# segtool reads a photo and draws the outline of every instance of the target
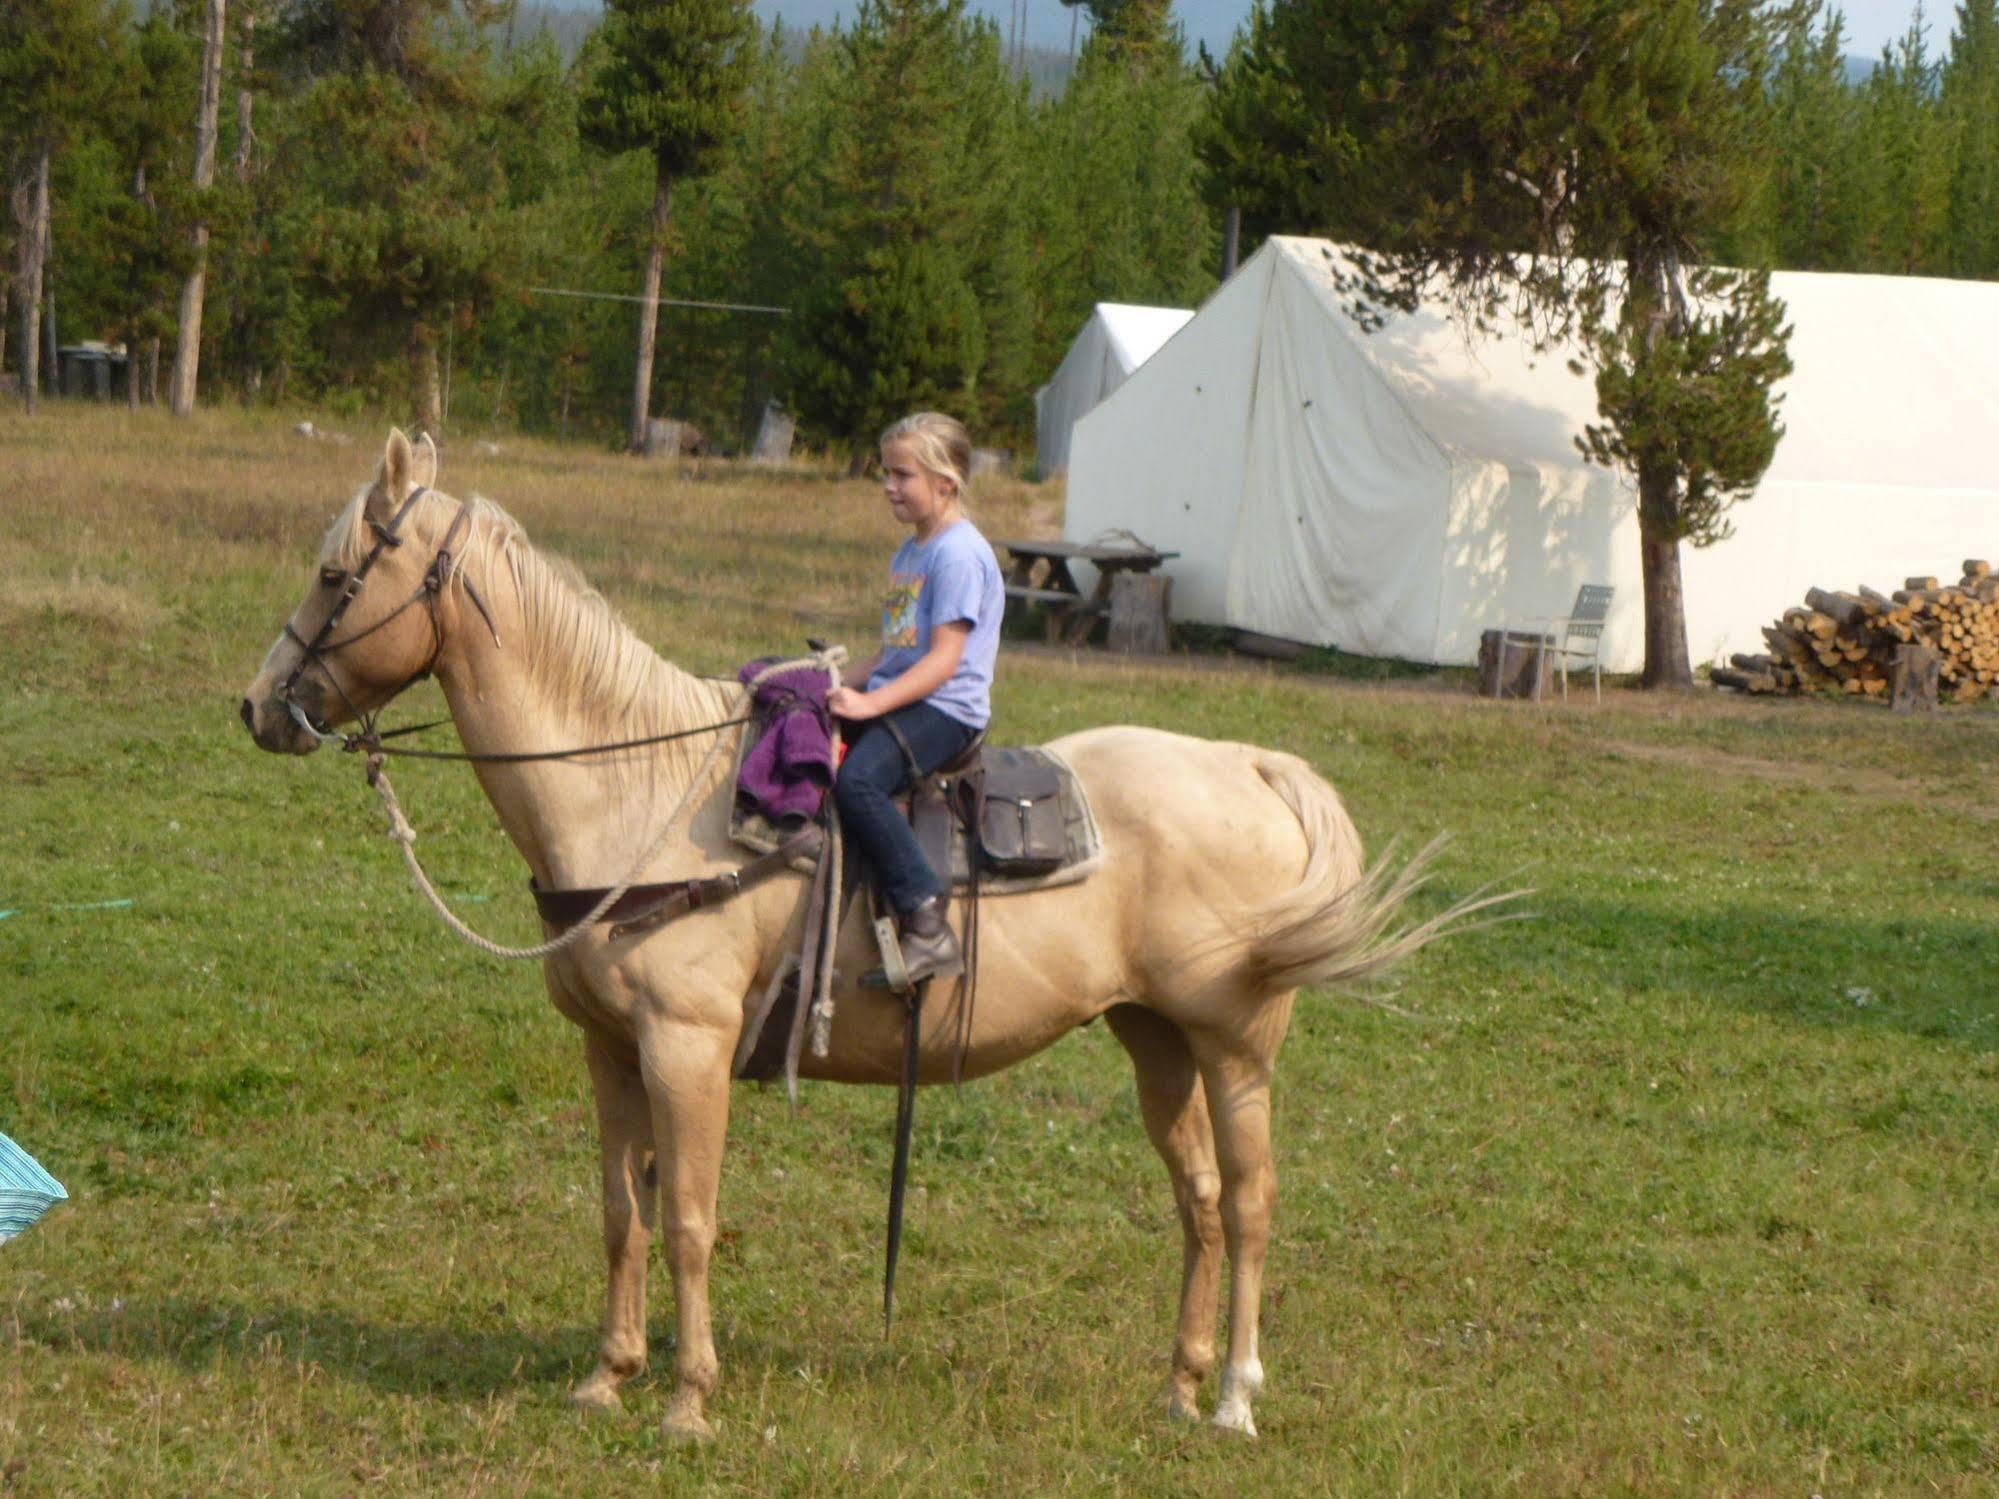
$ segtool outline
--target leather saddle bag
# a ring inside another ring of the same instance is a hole
[[[969,803],[967,823],[975,819],[981,866],[999,876],[1030,876],[1048,873],[1060,866],[1067,851],[1067,832],[1061,800],[1061,781],[1056,765],[1030,750],[988,748],[984,755],[983,775],[961,784],[961,793]]]

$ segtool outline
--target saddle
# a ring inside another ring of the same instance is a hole
[[[982,735],[949,763],[917,779],[895,799],[908,816],[927,860],[948,886],[947,901],[962,900],[969,985],[976,975],[978,903],[985,899],[1081,882],[1102,862],[1101,840],[1086,796],[1070,767],[1053,752],[1036,747],[986,747]],[[813,970],[830,961],[830,945],[848,901],[863,884],[856,851],[849,845],[841,874],[842,913],[818,908],[830,894],[824,851],[817,841],[800,843],[801,822],[772,819],[739,798],[730,817],[732,840],[762,856],[751,867],[776,859],[813,876],[806,948],[814,950]],[[793,1077],[810,999],[799,998],[799,981],[807,964],[803,953],[796,961],[788,960],[753,1013],[735,1059],[735,1076],[760,1082]]]
[[[975,872],[982,895],[1006,895],[1080,882],[1093,872],[1102,859],[1101,841],[1087,798],[1069,766],[1051,751],[1036,747],[990,747],[981,738],[947,765],[920,779],[895,799],[910,819],[926,858],[954,893],[970,890]],[[774,819],[740,799],[731,811],[731,840],[760,855],[781,849],[807,825],[802,820]],[[820,851],[812,844],[793,857],[792,868],[809,873]]]

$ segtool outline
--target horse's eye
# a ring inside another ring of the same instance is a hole
[[[346,575],[342,570],[328,566],[321,569],[319,575],[319,581],[323,587],[336,588],[342,585],[346,579]]]

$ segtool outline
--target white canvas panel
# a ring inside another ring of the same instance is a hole
[[[1751,502],[1730,510],[1737,534],[1717,547],[1681,549],[1690,657],[1695,661],[1725,662],[1731,652],[1764,653],[1760,629],[1778,619],[1785,608],[1799,606],[1810,587],[1851,590],[1863,583],[1885,592],[1898,588],[1908,575],[1934,575],[1955,583],[1962,560],[1975,557],[1999,563],[1999,489],[1892,489],[1872,484],[1846,485],[1766,482]],[[1643,650],[1626,669],[1638,670]]]
[[[1110,303],[1098,304],[1048,383],[1035,393],[1037,471],[1045,478],[1064,471],[1068,467],[1073,424],[1103,401],[1193,316],[1190,310]]]
[[[1228,566],[1244,480],[1249,403],[1270,264],[1247,265],[1205,304],[1200,313],[1127,380],[1120,390],[1074,427],[1064,526],[1064,538],[1085,543],[1111,531],[1128,531],[1151,545],[1183,554],[1168,567],[1174,579],[1172,608],[1175,618],[1225,623]],[[1075,569],[1085,588],[1091,586],[1092,570],[1081,566]]]
[[[1348,339],[1326,336],[1325,312],[1313,287],[1287,259],[1275,259],[1257,356],[1243,497],[1236,527],[1227,594],[1227,620],[1245,628],[1365,654],[1428,659],[1434,653],[1442,543],[1450,500],[1452,463]]]
[[[1597,469],[1547,464],[1508,465],[1461,463],[1443,561],[1435,653],[1422,659],[1462,665],[1476,660],[1482,630],[1494,628],[1532,628],[1536,621],[1567,614],[1582,584],[1609,584],[1625,595],[1624,567],[1638,561],[1635,533],[1635,495],[1613,475]],[[1642,614],[1615,607],[1605,634],[1606,660],[1629,644],[1642,652]],[[1626,523],[1634,528],[1627,548]]]
[[[1094,313],[1103,328],[1122,380],[1153,356],[1193,315],[1193,310],[1118,303],[1099,303]]]
[[[1780,386],[1782,419],[1787,430],[1764,484],[1801,482],[1847,486],[1881,485],[1884,498],[1912,490],[1977,491],[1992,489],[1999,478],[1999,283],[1920,278],[1790,272],[1773,275],[1773,291],[1786,302],[1794,373]]]

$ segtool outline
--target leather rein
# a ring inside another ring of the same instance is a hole
[[[545,751],[489,752],[424,750],[389,746],[384,740],[438,726],[447,719],[386,732],[377,727],[378,715],[406,690],[432,674],[445,641],[436,603],[458,567],[454,547],[469,524],[469,505],[463,501],[416,589],[383,618],[342,638],[333,638],[377,562],[387,551],[404,545],[401,527],[428,488],[415,488],[386,526],[370,518],[376,544],[344,580],[338,601],[309,641],[287,620],[282,633],[300,647],[301,657],[276,694],[301,729],[322,744],[337,744],[344,752],[367,752],[369,778],[390,811],[392,835],[401,842],[420,888],[432,894],[411,849],[415,836],[396,803],[381,760],[386,756],[488,763],[521,763],[562,760],[634,749],[721,731],[751,722],[753,714],[643,738]],[[613,940],[643,932],[676,915],[727,900],[816,851],[821,831],[815,827],[740,870],[712,878],[639,885],[630,881],[612,888],[549,892],[531,883],[541,915],[550,926],[572,924],[560,939],[533,949],[504,949],[465,928],[432,896],[433,905],[460,934],[498,957],[528,957],[560,949],[596,922],[611,922]],[[371,714],[358,708],[330,668],[327,657],[374,634],[422,603],[433,633],[433,647],[423,666],[392,691]],[[299,680],[315,666],[361,727],[356,734],[320,728],[293,695]],[[499,646],[500,636],[489,610],[469,577],[459,579]]]

